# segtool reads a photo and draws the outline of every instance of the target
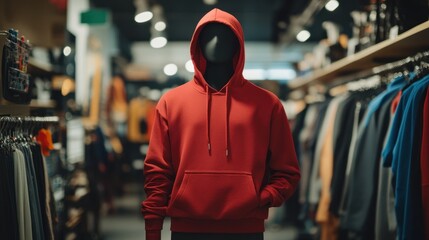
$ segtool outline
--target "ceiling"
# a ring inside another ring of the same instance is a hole
[[[187,44],[190,40],[196,25],[203,15],[215,7],[231,13],[239,20],[242,25],[247,47],[246,52],[263,53],[253,57],[253,54],[246,54],[246,66],[256,68],[275,68],[281,64],[289,65],[302,59],[304,54],[310,51],[314,44],[327,37],[322,25],[324,21],[334,21],[340,26],[341,32],[351,36],[352,22],[350,12],[358,8],[357,0],[338,0],[341,4],[335,12],[329,12],[323,8],[325,0],[248,0],[244,1],[234,0],[217,0],[216,5],[207,5],[201,0],[183,0],[179,1],[157,0],[148,0],[150,5],[159,4],[163,7],[164,15],[167,23],[166,36],[170,43],[166,47],[152,51],[149,45],[151,22],[136,23],[134,19],[136,8],[133,0],[91,0],[92,7],[109,9],[113,24],[117,29],[121,55],[131,62],[150,69],[154,72],[162,72],[162,67],[171,62],[177,64],[180,68],[189,58]],[[291,32],[291,29],[298,29],[293,25],[294,19],[300,18],[303,12],[315,1],[320,5],[319,10],[312,14],[304,26],[299,26],[299,29],[304,28],[310,31],[312,35],[306,44],[298,43],[293,36],[292,41],[285,43],[281,36]],[[283,44],[277,44],[282,42],[285,47],[281,48],[275,47]]]
[[[290,17],[294,15],[299,16],[307,6],[311,0],[248,0],[244,1],[234,0],[230,1],[224,0],[218,0],[215,5],[205,5],[202,0],[183,0],[179,1],[159,0],[149,0],[149,5],[159,4],[163,7],[165,16],[167,23],[167,38],[171,41],[189,41],[196,25],[200,18],[207,12],[216,7],[231,13],[242,23],[246,41],[262,41],[277,42],[280,34],[286,30],[290,21]],[[109,9],[112,15],[112,19],[114,24],[118,29],[121,38],[125,41],[133,42],[138,41],[148,41],[150,37],[150,23],[135,23],[134,18],[136,10],[133,0],[91,0],[94,7]],[[357,0],[340,0],[340,6],[335,12],[329,12],[323,9],[316,14],[309,23],[307,27],[313,35],[308,41],[318,41],[326,36],[321,25],[323,21],[331,20],[338,23],[346,34],[351,34],[351,21],[350,12],[358,7]],[[279,22],[283,22],[279,27]]]

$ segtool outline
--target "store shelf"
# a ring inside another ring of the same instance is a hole
[[[16,104],[11,102],[4,99],[0,99],[0,115],[3,116],[28,116],[30,112],[29,106],[28,105],[20,104]]]
[[[30,58],[28,62],[28,72],[33,75],[35,74],[38,75],[51,75],[55,74],[53,66],[51,64],[42,62],[37,60],[33,58]]]
[[[32,109],[36,109],[36,108],[40,109],[43,108],[48,109],[52,109],[56,107],[56,102],[52,100],[44,101],[35,100],[31,100],[30,104],[30,108]]]
[[[371,69],[382,64],[391,62],[408,57],[422,51],[429,49],[429,20],[399,35],[397,38],[384,41],[334,63],[324,68],[314,71],[311,75],[294,79],[288,83],[289,87],[293,90],[306,89],[311,85],[318,84],[328,84],[334,82],[337,78],[354,74],[362,71]]]

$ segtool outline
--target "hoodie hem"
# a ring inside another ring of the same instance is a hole
[[[264,219],[248,219],[226,220],[203,220],[199,219],[177,218],[171,218],[171,231],[176,232],[189,232],[222,233],[259,233],[265,231],[264,223]]]

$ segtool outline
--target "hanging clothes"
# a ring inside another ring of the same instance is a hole
[[[19,239],[22,240],[28,239],[33,240],[33,234],[32,227],[30,202],[29,197],[27,173],[25,162],[25,158],[22,152],[17,149],[13,150],[13,158],[15,162],[15,182],[17,205],[17,212],[19,231]]]
[[[356,131],[363,114],[363,109],[361,108],[359,102],[359,107],[357,110],[358,99],[356,94],[352,94],[339,104],[335,120],[335,124],[333,136],[334,146],[334,153],[333,157],[334,165],[333,174],[331,184],[331,196],[330,211],[334,216],[339,217],[339,209],[344,185],[348,154],[354,131],[352,130],[356,129]]]
[[[424,239],[421,189],[420,158],[423,106],[424,99],[429,82],[429,75],[412,84],[404,90],[393,121],[386,146],[383,151],[383,156],[384,166],[391,167],[394,179],[393,183],[395,191],[395,205],[398,228],[397,234],[399,239]]]
[[[319,110],[317,105],[310,105],[307,110],[304,122],[304,126],[299,135],[299,154],[300,158],[301,178],[299,190],[299,201],[302,205],[306,202],[308,185],[310,175],[312,156],[311,151],[310,142],[316,132],[315,127]]]
[[[375,215],[376,198],[379,167],[379,162],[384,140],[390,120],[390,108],[391,102],[400,89],[405,86],[406,82],[404,77],[398,77],[391,82],[385,91],[376,96],[369,104],[363,121],[359,130],[360,134],[357,140],[353,157],[353,165],[350,180],[348,201],[346,207],[347,214],[343,215],[341,221],[342,227],[359,235],[364,239],[370,239],[374,237]]]
[[[330,189],[333,172],[333,137],[335,121],[336,116],[339,104],[341,102],[349,96],[344,95],[334,98],[331,102],[324,120],[326,125],[324,136],[319,136],[320,148],[320,163],[319,172],[321,184],[321,188],[320,199],[317,210],[315,219],[321,226],[321,240],[336,240],[337,236],[336,232],[339,224],[339,219],[329,213],[329,207],[331,199]]]
[[[17,189],[15,183],[15,177],[16,167],[17,167],[13,158],[13,153],[11,148],[2,144],[0,148],[0,206],[9,206],[7,207],[0,207],[0,231],[5,239],[19,239],[20,231],[20,226],[24,226],[18,224],[18,214],[17,205],[18,201],[17,194],[18,196]],[[21,203],[21,198],[19,198],[19,199]]]
[[[414,72],[388,72],[381,81],[367,81],[371,78],[348,85],[350,91],[340,96],[342,100],[337,103],[338,97],[306,106],[304,111],[297,115],[297,124],[293,125],[293,132],[301,167],[302,179],[299,187],[300,219],[301,226],[300,238],[355,240],[369,239],[382,240],[429,239],[429,97],[429,77],[426,62],[428,53],[426,52],[411,61],[407,60],[405,64],[417,64],[418,59],[423,59]],[[355,90],[364,86],[367,90]],[[388,85],[384,83],[391,77]]]
[[[0,119],[2,130],[0,148],[0,203],[2,207],[0,209],[0,230],[3,238],[13,240],[54,240],[54,232],[52,218],[52,211],[51,192],[49,180],[47,176],[47,170],[40,145],[32,138],[28,134],[29,130],[25,128],[23,119],[19,118],[6,117]]]
[[[423,224],[424,232],[424,239],[429,240],[429,87],[427,90],[425,99],[423,107],[423,119],[421,152],[420,157],[421,187],[422,195],[423,219],[424,226]]]
[[[298,188],[299,192],[299,203],[302,205],[300,210],[299,217],[300,221],[302,221],[305,228],[303,232],[306,234],[311,232],[315,224],[311,216],[315,216],[317,200],[310,199],[311,191],[318,191],[319,188],[312,186],[312,179],[311,175],[314,163],[314,158],[319,131],[322,126],[324,117],[328,108],[330,98],[326,102],[318,102],[310,104],[307,111],[304,122],[304,127],[299,136],[300,154],[299,152],[300,158],[301,180]],[[313,198],[316,194],[312,194]]]
[[[394,205],[394,197],[393,188],[391,187],[391,183],[393,179],[393,175],[390,169],[383,167],[382,159],[380,162],[379,173],[377,199],[376,208],[375,231],[375,240],[396,240],[396,233],[397,225],[395,212]],[[389,129],[392,124],[393,118],[400,100],[402,94],[402,90],[400,90],[393,99],[391,103],[390,110],[390,118]],[[387,133],[384,142],[383,149],[385,148],[388,137]]]

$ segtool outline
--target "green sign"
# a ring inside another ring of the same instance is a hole
[[[91,24],[89,25],[103,24],[107,22],[107,16],[108,12],[106,10],[100,9],[90,9],[90,10],[83,12],[81,12],[80,17],[80,22],[82,23]]]

